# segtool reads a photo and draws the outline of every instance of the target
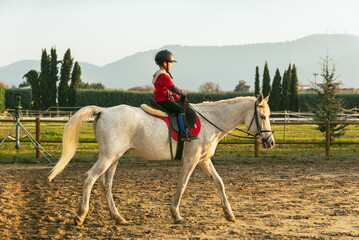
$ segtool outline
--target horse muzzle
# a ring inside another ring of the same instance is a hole
[[[264,139],[262,139],[262,147],[265,149],[272,149],[274,147],[275,143],[275,141],[273,135],[271,134],[270,136]]]

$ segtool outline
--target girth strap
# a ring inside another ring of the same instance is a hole
[[[182,141],[180,136],[180,132],[179,131],[178,135],[179,133],[178,138],[176,152],[175,158],[173,158],[173,150],[172,141],[171,130],[172,126],[171,121],[173,117],[176,117],[176,115],[174,112],[169,118],[169,135],[170,149],[171,159],[172,161],[176,160],[180,161],[182,158],[184,146],[184,141]]]

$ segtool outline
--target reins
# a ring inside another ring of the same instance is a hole
[[[186,104],[200,116],[214,127],[226,134],[237,138],[248,139],[258,139],[258,135],[259,135],[264,132],[269,132],[271,133],[266,139],[262,140],[262,143],[266,142],[269,138],[274,132],[273,130],[273,132],[270,130],[262,130],[259,124],[257,108],[258,107],[257,102],[255,102],[254,113],[253,117],[247,131],[243,130],[236,127],[235,129],[246,134],[247,134],[247,136],[243,136],[232,134],[229,132],[227,132],[222,129],[213,123],[199,112],[191,106],[189,102],[186,100],[183,102]],[[257,133],[253,135],[253,134],[248,131],[255,120],[257,127]]]

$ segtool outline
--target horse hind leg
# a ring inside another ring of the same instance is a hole
[[[105,192],[106,200],[108,204],[111,218],[115,219],[117,224],[122,225],[128,225],[128,223],[119,213],[116,207],[114,202],[112,193],[113,179],[118,163],[118,161],[115,161],[101,177],[101,182]]]
[[[210,177],[214,180],[215,185],[217,188],[220,195],[221,202],[223,210],[224,211],[226,220],[234,222],[236,221],[236,219],[232,211],[229,203],[226,196],[225,189],[223,182],[221,178],[214,167],[212,162],[209,158],[207,161],[200,162],[199,165],[204,172]]]
[[[96,181],[113,163],[113,162],[118,159],[114,157],[108,158],[110,157],[102,157],[100,156],[96,163],[94,165],[89,171],[85,173],[85,178],[83,188],[83,195],[81,203],[79,209],[75,215],[74,221],[76,226],[77,225],[81,225],[83,222],[88,212],[89,208],[89,202],[91,190],[93,186]]]

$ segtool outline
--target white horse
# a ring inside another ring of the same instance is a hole
[[[74,155],[78,144],[80,126],[92,113],[101,113],[94,122],[94,131],[99,149],[99,158],[92,168],[85,175],[82,203],[75,216],[75,224],[80,226],[83,222],[89,209],[90,193],[94,183],[99,177],[104,188],[111,215],[118,224],[127,224],[126,220],[120,215],[115,206],[112,194],[112,188],[113,178],[119,159],[124,153],[129,152],[150,160],[166,160],[171,159],[167,124],[162,120],[150,115],[139,108],[126,105],[121,105],[109,108],[103,108],[95,106],[88,106],[81,109],[72,117],[65,127],[63,137],[63,151],[60,159],[49,175],[49,182],[65,168]],[[274,139],[272,134],[269,120],[270,110],[268,104],[268,97],[264,99],[261,93],[258,98],[250,97],[242,97],[214,102],[206,102],[199,104],[193,104],[193,108],[219,127],[222,131],[216,128],[201,118],[202,127],[197,140],[184,143],[183,164],[175,197],[170,209],[171,214],[175,223],[182,223],[182,218],[179,212],[180,201],[191,174],[197,165],[213,180],[219,192],[222,206],[227,220],[232,222],[236,220],[226,196],[223,182],[213,166],[210,158],[214,155],[217,144],[226,134],[240,124],[245,124],[250,132],[257,135],[258,140],[262,142],[263,147],[268,149],[274,147]],[[175,150],[178,143],[174,141],[173,148]]]

